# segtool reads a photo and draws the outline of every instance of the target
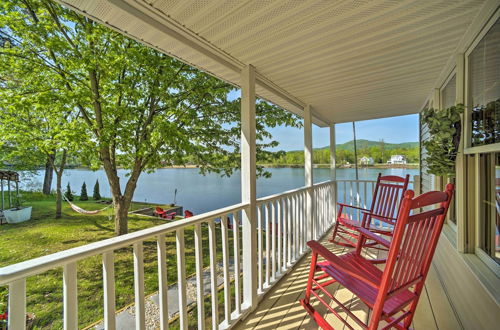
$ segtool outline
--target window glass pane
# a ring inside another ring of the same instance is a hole
[[[480,185],[481,189],[481,221],[480,225],[481,231],[481,237],[480,248],[493,258],[496,262],[500,264],[500,182],[500,153],[481,154],[481,171],[484,176]]]
[[[455,105],[456,99],[456,77],[454,74],[453,76],[443,89],[442,92],[442,105],[443,109],[445,109]]]
[[[471,127],[472,131],[471,138],[472,136],[471,146],[477,146],[495,143],[500,143],[500,20],[498,20],[478,44],[469,56],[471,105],[472,109],[471,118],[472,122]]]

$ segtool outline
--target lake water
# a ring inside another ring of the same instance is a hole
[[[173,202],[175,189],[177,189],[177,204],[198,214],[235,204],[241,202],[240,181],[240,173],[236,172],[230,177],[222,177],[216,174],[200,175],[198,169],[192,168],[170,168],[157,170],[153,173],[142,173],[135,192],[133,200],[162,204]],[[257,184],[257,196],[261,197],[286,191],[304,186],[304,168],[267,168],[272,175],[271,179],[259,178]],[[79,194],[84,181],[86,182],[88,194],[92,196],[93,186],[98,178],[100,185],[100,192],[103,197],[110,197],[110,191],[105,174],[103,170],[94,171],[82,169],[71,169],[64,172],[62,182],[64,189],[69,181],[73,192]],[[359,170],[359,179],[375,179],[379,173],[403,176],[410,173],[412,181],[414,175],[418,175],[419,169],[382,169],[364,168]],[[21,187],[40,190],[43,180],[43,170],[35,175],[25,179]],[[316,168],[313,173],[314,183],[330,180],[330,169],[324,169]],[[337,179],[355,179],[355,169],[337,169]],[[123,188],[127,180],[125,176],[126,171],[120,169],[121,184]],[[52,186],[55,187],[55,178]]]

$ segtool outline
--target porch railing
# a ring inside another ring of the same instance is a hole
[[[206,296],[202,244],[202,228],[208,231],[209,273],[211,300],[211,328],[228,328],[256,305],[243,310],[241,273],[242,253],[245,242],[241,242],[242,230],[240,223],[241,212],[250,205],[239,204],[178,221],[173,222],[121,236],[104,240],[0,268],[0,286],[8,285],[9,293],[8,317],[9,329],[24,329],[26,325],[26,279],[58,267],[63,267],[62,285],[63,289],[63,323],[65,329],[78,329],[78,284],[77,263],[82,260],[101,255],[102,261],[104,308],[103,322],[106,329],[114,329],[116,308],[114,251],[127,247],[133,247],[135,319],[137,329],[145,329],[144,244],[146,240],[156,239],[157,250],[160,323],[162,329],[168,328],[168,289],[166,260],[167,256],[166,235],[174,233],[176,249],[179,316],[181,328],[187,328],[188,308],[186,270],[185,232],[193,231],[195,260],[197,323],[201,329],[205,327],[204,301]],[[317,236],[323,234],[333,223],[333,203],[335,182],[330,181],[307,188],[302,188],[263,198],[257,199],[258,257],[252,270],[257,272],[258,282],[258,294],[262,295],[305,253],[309,230]],[[313,192],[314,213],[310,219],[306,215],[306,195],[309,188]],[[218,291],[223,290],[223,302],[218,299]],[[223,311],[223,320],[219,320],[219,305]],[[218,264],[218,257],[221,253],[222,265]],[[223,274],[217,274],[220,267]],[[221,244],[217,244],[219,234]]]
[[[157,250],[160,323],[162,329],[167,329],[169,320],[168,305],[168,290],[166,260],[167,243],[164,236],[174,233],[176,249],[179,316],[181,328],[187,328],[188,310],[185,241],[185,232],[193,230],[196,287],[197,323],[200,329],[205,328],[205,315],[204,304],[206,293],[211,293],[211,328],[229,328],[239,319],[256,306],[243,309],[242,255],[245,244],[242,240],[241,213],[249,204],[239,204],[209,212],[180,221],[173,222],[121,236],[104,240],[0,268],[0,286],[9,285],[9,309],[8,320],[10,329],[24,329],[26,324],[26,279],[58,267],[63,267],[63,323],[65,329],[78,329],[77,262],[94,256],[101,256],[102,262],[104,309],[103,322],[106,329],[115,329],[115,251],[125,247],[133,247],[136,329],[145,329],[144,257],[143,244],[146,240],[156,239]],[[328,231],[334,223],[336,209],[334,201],[368,208],[375,185],[373,180],[337,180],[316,184],[310,188],[305,187],[257,199],[257,261],[251,261],[258,280],[257,295],[262,295],[306,253],[306,241],[312,238],[318,238]],[[209,270],[209,292],[205,288],[202,240],[202,227],[208,232]],[[313,217],[307,217],[307,195],[310,190],[313,195]],[[218,300],[218,291],[223,289],[223,301]],[[223,311],[223,320],[219,320],[219,305]],[[218,262],[218,255],[222,255],[222,263]],[[221,245],[216,244],[219,234]],[[222,274],[217,274],[220,267]]]

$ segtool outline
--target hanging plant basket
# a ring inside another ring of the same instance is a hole
[[[428,126],[430,136],[429,140],[423,142],[423,145],[427,152],[427,157],[423,160],[428,169],[428,173],[439,176],[450,177],[454,177],[455,173],[455,162],[460,142],[461,130],[461,119],[460,115],[464,110],[464,106],[461,104],[441,110],[431,109],[424,110],[422,114],[422,123]]]

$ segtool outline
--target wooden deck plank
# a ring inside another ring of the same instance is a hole
[[[425,287],[419,300],[415,314],[413,322],[413,326],[414,330],[437,330],[437,326],[430,303],[427,287]]]
[[[244,320],[237,325],[236,329],[318,329],[317,325],[308,315],[298,301],[303,297],[307,280],[310,262],[310,256],[305,256],[290,273],[279,281],[264,298],[256,310]],[[435,269],[431,267],[424,291],[420,300],[413,323],[414,328],[419,330],[436,329],[460,329],[461,327],[442,287]],[[354,298],[349,291],[335,284],[330,287],[336,298],[342,301],[351,301],[351,310],[363,320],[368,319],[367,307]],[[331,313],[326,313],[326,309],[315,298],[313,305],[327,320],[336,329],[345,329],[344,324]],[[325,239],[321,242],[336,253],[344,253],[344,249],[333,245]],[[360,328],[354,323],[349,323],[356,328]],[[346,313],[342,314],[346,317]]]
[[[431,307],[434,313],[438,329],[442,330],[453,329],[461,329],[462,327],[460,323],[457,319],[455,313],[441,284],[435,267],[431,265],[426,282],[426,286],[429,295]]]
[[[305,286],[300,286],[299,283],[305,268],[309,266],[309,258],[305,258],[297,264],[292,272],[278,282],[265,297],[260,304],[257,310],[247,317],[243,324],[239,324],[235,329],[270,328],[278,327],[283,322],[283,318],[288,315],[288,311],[298,300]],[[301,321],[305,316],[300,310],[299,316]]]

